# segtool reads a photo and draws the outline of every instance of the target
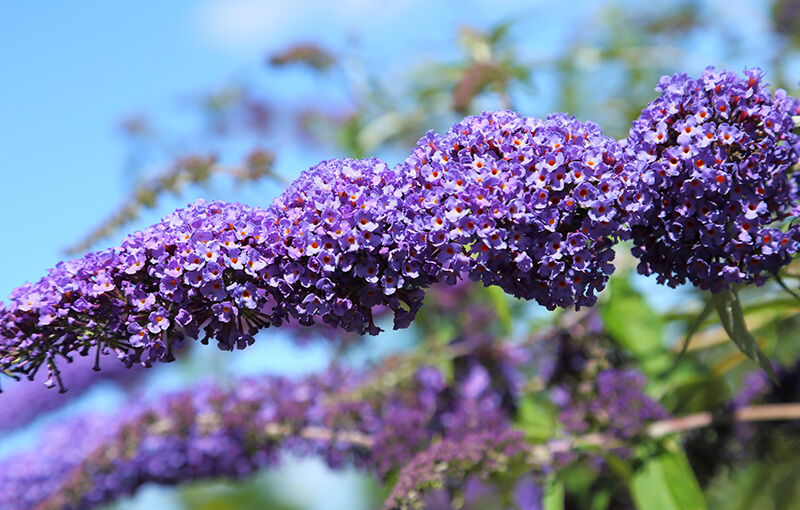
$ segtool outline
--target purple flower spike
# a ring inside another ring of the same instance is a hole
[[[0,509],[91,509],[133,493],[148,482],[172,486],[190,481],[224,477],[239,479],[251,476],[257,470],[272,468],[279,464],[284,452],[302,456],[318,455],[333,469],[351,466],[373,472],[382,479],[411,460],[436,437],[459,444],[470,444],[473,437],[499,445],[512,440],[519,450],[522,437],[510,431],[510,417],[506,410],[495,404],[499,395],[489,387],[479,394],[462,395],[456,386],[446,386],[443,375],[430,368],[388,392],[353,399],[364,383],[364,376],[333,367],[324,373],[297,380],[271,376],[235,380],[224,387],[205,383],[180,392],[162,395],[155,402],[133,401],[111,416],[94,415],[62,422],[47,430],[45,444],[0,461]],[[483,452],[475,449],[470,458]]]
[[[627,440],[641,435],[649,422],[669,418],[668,414],[664,408],[645,394],[643,390],[646,381],[644,375],[633,370],[607,369],[598,373],[594,382],[594,389],[584,394],[573,394],[558,416],[567,432],[575,434],[584,433],[591,429],[596,428],[615,437]]]
[[[657,89],[662,94],[647,106],[629,131],[627,153],[640,176],[637,194],[643,207],[632,209],[633,254],[640,259],[639,272],[646,275],[657,274],[659,282],[674,287],[688,280],[696,286],[716,292],[731,284],[746,283],[760,284],[789,262],[800,246],[800,223],[780,228],[782,223],[796,215],[791,210],[800,203],[797,177],[788,171],[798,160],[799,138],[793,131],[793,116],[800,114],[800,102],[779,89],[773,96],[761,81],[763,73],[757,69],[746,70],[742,79],[734,73],[708,68],[697,81],[682,74],[662,78]]]
[[[506,111],[465,118],[443,137],[430,133],[422,138],[407,160],[392,169],[378,159],[325,161],[305,171],[267,210],[228,203],[199,201],[164,218],[162,222],[126,238],[121,246],[60,264],[39,282],[14,290],[9,305],[0,305],[0,373],[31,375],[45,363],[53,380],[58,381],[58,359],[93,349],[114,354],[128,364],[172,360],[172,348],[188,337],[216,338],[221,349],[249,346],[255,333],[265,327],[293,322],[308,326],[319,322],[351,332],[377,334],[372,308],[377,306],[393,311],[396,329],[408,326],[422,305],[423,289],[437,282],[456,284],[462,273],[524,299],[534,299],[548,308],[592,306],[612,271],[613,243],[626,234],[624,205],[629,179],[619,144],[602,135],[598,126],[559,114],[542,121]]]

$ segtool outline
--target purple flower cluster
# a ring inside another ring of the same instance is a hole
[[[150,482],[171,485],[193,480],[221,477],[241,478],[279,463],[284,450],[299,455],[319,455],[334,469],[349,465],[374,471],[381,479],[411,460],[414,455],[427,447],[433,436],[458,438],[481,431],[509,429],[508,415],[495,403],[499,400],[491,388],[461,390],[458,384],[449,387],[438,370],[423,367],[409,383],[396,386],[388,395],[356,399],[347,397],[362,384],[363,377],[335,368],[323,374],[296,381],[276,376],[238,380],[228,388],[207,384],[160,398],[154,403],[137,403],[118,415],[85,418],[60,424],[47,433],[46,447],[0,461],[0,509],[91,508],[135,492],[142,485]],[[75,436],[75,429],[87,432]],[[441,409],[444,402],[455,404]]]
[[[128,365],[170,359],[186,337],[216,338],[221,349],[245,348],[259,329],[293,320],[307,326],[319,321],[351,332],[377,334],[372,308],[381,307],[393,311],[396,329],[408,326],[421,306],[425,288],[439,281],[454,285],[462,273],[548,307],[591,306],[613,270],[613,244],[624,230],[623,202],[627,180],[619,144],[602,135],[598,126],[557,114],[543,121],[502,111],[467,118],[442,137],[429,132],[406,161],[392,170],[378,160],[329,160],[307,170],[267,209],[201,200],[164,218],[162,222],[127,237],[119,247],[58,264],[45,278],[14,290],[9,305],[0,305],[0,372],[31,375],[46,364],[52,384],[60,384],[57,358],[112,351]]]
[[[69,477],[74,467],[80,465],[92,451],[113,438],[118,427],[103,415],[89,414],[76,419],[56,423],[47,429],[47,439],[35,449],[16,454],[13,458],[0,460],[0,505],[3,510],[29,510],[59,490],[65,479]]]
[[[627,152],[639,177],[637,195],[643,197],[632,218],[633,254],[640,259],[639,272],[646,275],[657,274],[659,282],[674,287],[688,280],[700,288],[715,291],[732,284],[753,282],[760,284],[790,261],[800,246],[800,224],[793,223],[782,229],[781,222],[797,216],[800,205],[797,181],[790,169],[798,160],[799,137],[793,131],[793,116],[800,114],[800,102],[779,89],[773,96],[762,81],[763,73],[757,69],[746,70],[742,79],[734,73],[709,68],[696,80],[682,74],[662,78],[657,89],[662,94],[647,106],[631,128],[627,142]]]
[[[465,435],[457,439],[448,438],[420,453],[400,471],[397,481],[384,506],[384,510],[402,510],[422,508],[424,492],[443,488],[448,481],[455,480],[464,483],[471,475],[486,481],[491,475],[506,471],[510,463],[522,463],[529,452],[529,446],[524,440],[523,434],[517,431],[507,430],[502,432],[484,431]]]
[[[467,118],[455,125],[442,137],[431,133],[422,138],[410,157],[399,167],[404,173],[416,177],[406,201],[416,225],[426,232],[428,242],[440,249],[434,258],[444,262],[439,278],[454,278],[452,271],[469,271],[470,278],[488,285],[498,285],[513,296],[535,300],[548,308],[593,305],[613,269],[613,245],[626,229],[624,202],[629,179],[623,164],[623,153],[616,141],[604,136],[597,125],[560,114],[549,115],[546,120],[518,116],[514,112],[500,111]]]
[[[324,376],[294,383],[284,378],[245,379],[230,390],[208,385],[164,397],[154,404],[127,408],[122,416],[94,417],[91,430],[98,429],[103,433],[74,435],[75,427],[84,422],[64,424],[73,433],[69,441],[53,442],[48,432],[48,448],[11,458],[2,463],[0,508],[90,508],[132,493],[145,483],[175,484],[191,480],[222,476],[240,478],[278,463],[281,446],[300,453],[319,453],[327,456],[334,462],[347,455],[358,465],[364,465],[371,444],[356,441],[358,429],[349,430],[350,436],[336,441],[337,428],[324,428],[331,434],[328,438],[300,437],[298,432],[312,425],[326,426],[334,414],[324,408],[323,402],[327,395],[352,388],[354,380],[337,370]],[[358,416],[365,425],[370,416]],[[340,416],[342,426],[348,416]]]
[[[800,211],[798,183],[787,171],[798,159],[799,138],[791,130],[800,102],[780,91],[773,96],[764,88],[759,70],[746,71],[746,79],[708,69],[698,81],[681,74],[660,81],[661,96],[645,109],[622,145],[602,135],[599,126],[557,113],[541,120],[503,111],[468,117],[441,136],[430,131],[403,162],[392,169],[378,159],[325,161],[306,171],[267,209],[202,200],[170,215],[160,223],[126,238],[121,246],[60,264],[41,280],[14,290],[7,305],[0,303],[0,373],[33,376],[42,365],[47,367],[50,384],[63,387],[56,361],[75,355],[113,353],[128,365],[173,359],[173,350],[188,338],[216,339],[221,349],[245,348],[261,328],[292,322],[305,326],[320,323],[349,332],[378,334],[373,310],[392,310],[395,328],[406,327],[416,317],[427,287],[440,281],[453,286],[463,274],[522,298],[535,300],[548,308],[592,306],[613,270],[614,244],[632,229],[639,270],[673,286],[690,279],[696,285],[716,291],[733,282],[763,282],[767,274],[776,272],[800,246],[800,223],[781,226]]]
[[[572,395],[559,415],[559,420],[569,434],[582,434],[588,432],[604,432],[621,439],[631,439],[641,435],[649,422],[669,418],[668,413],[661,405],[644,394],[643,390],[646,380],[641,373],[629,370],[607,369],[598,373],[590,391]]]
[[[261,469],[278,466],[283,451],[290,451],[299,455],[317,455],[325,459],[331,467],[340,467],[347,462],[362,468],[367,466],[372,443],[364,432],[379,417],[378,413],[367,405],[360,406],[355,414],[352,409],[327,407],[326,398],[353,387],[359,379],[336,369],[298,382],[282,378],[266,378],[237,381],[231,389],[207,386],[169,396],[135,414],[135,419],[123,419],[113,438],[87,456],[65,480],[65,484],[46,501],[53,508],[83,508],[118,499],[148,482],[171,485],[193,480],[223,477],[244,478]]]

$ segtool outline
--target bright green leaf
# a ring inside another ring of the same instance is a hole
[[[564,504],[565,494],[563,481],[558,478],[553,478],[545,487],[545,488],[542,500],[543,506],[543,510],[564,510]]]
[[[630,351],[635,357],[641,361],[643,371],[650,376],[655,376],[668,370],[672,366],[671,355],[662,346],[663,320],[647,303],[643,296],[629,285],[626,274],[610,279],[609,288],[611,296],[603,308],[603,320],[606,328],[612,337],[622,347]]]
[[[607,510],[610,504],[612,496],[612,491],[609,489],[602,489],[595,492],[592,496],[590,507],[590,510]]]
[[[703,510],[708,508],[699,484],[682,450],[668,452],[663,452],[653,457],[648,458],[642,467],[635,472],[630,482],[630,490],[637,509],[642,510]]]
[[[551,437],[554,433],[556,420],[553,405],[547,398],[542,395],[528,395],[520,400],[516,422],[517,428],[523,431],[527,438],[533,440],[545,440]]]
[[[511,334],[513,327],[513,320],[511,310],[509,304],[508,297],[500,287],[493,286],[486,289],[493,305],[503,331],[504,335],[508,335]]]
[[[776,378],[770,360],[761,350],[757,342],[749,332],[745,322],[740,299],[736,290],[726,289],[712,295],[713,300],[718,312],[722,325],[731,339],[747,357],[759,364],[775,382]]]

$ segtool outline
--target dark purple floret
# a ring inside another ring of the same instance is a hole
[[[682,74],[662,78],[657,89],[662,94],[647,106],[631,128],[626,151],[638,176],[637,201],[631,209],[633,254],[640,259],[639,272],[646,275],[657,274],[659,282],[674,287],[688,280],[696,286],[716,292],[727,286],[742,283],[761,283],[789,262],[800,246],[800,224],[794,222],[800,203],[797,178],[792,169],[797,162],[800,138],[792,131],[795,125],[792,117],[800,114],[800,102],[780,89],[772,95],[762,81],[763,73],[757,69],[746,70],[742,79],[734,73],[709,68],[696,80]]]

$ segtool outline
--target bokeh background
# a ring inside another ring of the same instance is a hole
[[[736,70],[757,66],[767,71],[767,80],[796,94],[800,70],[800,1],[611,2],[348,0],[336,2],[247,0],[149,1],[119,3],[93,0],[79,3],[7,3],[0,8],[0,224],[4,249],[0,250],[0,297],[27,281],[35,281],[65,256],[117,244],[125,233],[151,225],[165,213],[201,197],[267,205],[289,180],[319,160],[337,157],[377,156],[394,165],[427,129],[443,130],[466,114],[504,107],[535,117],[562,110],[599,123],[608,134],[621,139],[643,106],[653,97],[658,76],[679,72],[697,75],[708,65]],[[354,473],[328,473],[320,464],[304,460],[245,484],[199,484],[187,489],[150,488],[113,508],[310,508],[374,508],[383,493],[371,481]],[[338,352],[323,342],[297,348],[281,335],[268,330],[252,350],[230,355],[199,349],[174,366],[159,367],[136,391],[151,393],[177,388],[203,377],[265,372],[304,373],[323,367]],[[97,387],[54,416],[42,417],[24,430],[0,436],[0,454],[7,454],[34,442],[45,425],[65,414],[120,405],[124,391],[110,383]],[[349,357],[353,364],[408,346],[406,336],[389,332]],[[91,237],[124,204],[136,204],[136,219]],[[195,177],[159,186],[158,176],[188,168],[199,164]],[[679,293],[660,290],[649,295],[657,307],[679,300]]]

